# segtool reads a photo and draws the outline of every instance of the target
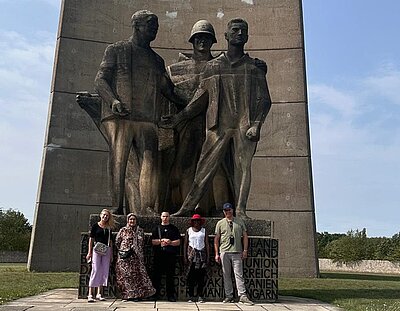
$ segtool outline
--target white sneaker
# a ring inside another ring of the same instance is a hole
[[[246,296],[248,295],[244,295],[240,296],[239,302],[247,305],[254,305],[254,303]]]
[[[95,300],[92,295],[88,295],[87,300],[88,300],[88,304],[89,303],[95,302]]]
[[[97,300],[101,301],[105,301],[106,299],[105,298],[100,295],[102,294],[97,294],[96,297]]]

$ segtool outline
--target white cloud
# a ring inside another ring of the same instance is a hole
[[[390,66],[386,66],[374,76],[366,78],[364,82],[366,87],[372,92],[374,92],[379,95],[381,99],[393,104],[400,105],[400,71],[393,68],[389,65]]]
[[[27,38],[15,32],[8,32],[0,31],[0,82],[0,101],[2,109],[0,111],[0,118],[6,122],[14,123],[17,119],[20,126],[34,118],[35,119],[42,118],[47,109],[54,51],[55,41],[53,36],[48,35],[47,40],[43,40],[43,35],[36,41],[32,38],[33,42],[28,42]]]
[[[398,94],[394,91],[400,87],[400,71],[392,70],[380,70],[363,79],[347,81],[344,86],[318,84],[309,86],[309,99],[313,168],[318,230],[347,232],[347,230],[366,227],[370,235],[383,235],[390,236],[396,232],[396,225],[391,220],[398,212],[398,194],[400,190],[400,180],[397,175],[400,170],[400,136]]]
[[[0,141],[1,149],[0,156],[1,174],[0,185],[1,197],[0,206],[18,209],[24,213],[31,221],[36,195],[46,121],[55,42],[55,35],[43,31],[27,37],[15,32],[0,31]]]
[[[316,85],[310,85],[310,96],[313,97],[316,102],[322,104],[331,110],[339,114],[344,117],[350,117],[357,113],[356,107],[360,105],[352,94],[347,94],[333,87],[322,84],[318,84]]]

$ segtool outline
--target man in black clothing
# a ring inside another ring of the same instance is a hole
[[[164,273],[166,274],[166,292],[168,301],[176,302],[174,282],[174,276],[176,261],[176,257],[179,251],[180,240],[181,236],[177,227],[169,223],[170,219],[170,214],[164,211],[161,215],[161,225],[155,227],[152,233],[152,244],[154,248],[154,265],[153,269],[154,273],[153,278],[153,284],[156,290],[156,299],[160,298],[160,292],[161,278]]]

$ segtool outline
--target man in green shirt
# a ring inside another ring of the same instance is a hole
[[[233,293],[233,287],[231,275],[232,267],[234,274],[239,298],[239,302],[246,304],[253,305],[254,303],[247,297],[243,274],[243,259],[247,258],[248,248],[248,236],[246,226],[242,219],[233,216],[233,207],[231,203],[225,203],[223,206],[223,210],[225,217],[218,222],[215,229],[214,250],[215,248],[215,261],[222,264],[222,268],[224,281],[225,298],[222,303],[234,302]]]

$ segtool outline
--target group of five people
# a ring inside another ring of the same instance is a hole
[[[110,266],[113,259],[113,244],[119,251],[115,266],[117,286],[122,299],[130,301],[136,301],[151,298],[158,300],[161,296],[161,278],[165,273],[166,279],[166,294],[168,301],[176,302],[176,296],[174,280],[177,258],[181,241],[181,236],[177,227],[170,223],[170,214],[162,211],[161,218],[161,223],[152,230],[151,241],[153,248],[153,274],[151,280],[147,272],[144,255],[145,237],[143,229],[138,226],[138,220],[135,214],[127,214],[127,224],[118,231],[114,242],[112,231],[115,226],[113,215],[108,209],[103,209],[100,214],[100,221],[94,224],[91,229],[86,259],[91,265],[91,272],[89,282],[88,302],[103,301],[102,288],[108,285]],[[239,302],[252,305],[254,303],[247,297],[243,274],[243,260],[247,258],[248,246],[248,238],[246,226],[242,219],[235,217],[233,206],[226,202],[223,206],[224,217],[216,224],[214,243],[215,261],[222,264],[225,296],[224,303],[234,302],[234,294],[231,273],[233,268],[239,298]],[[204,226],[206,219],[195,213],[190,220],[190,227],[185,231],[183,256],[184,268],[182,273],[187,279],[187,286],[188,302],[205,302],[204,297],[207,273],[210,261],[210,250],[208,233]],[[102,243],[108,246],[105,253],[96,252],[96,243]],[[197,297],[195,297],[195,289],[197,285]]]

